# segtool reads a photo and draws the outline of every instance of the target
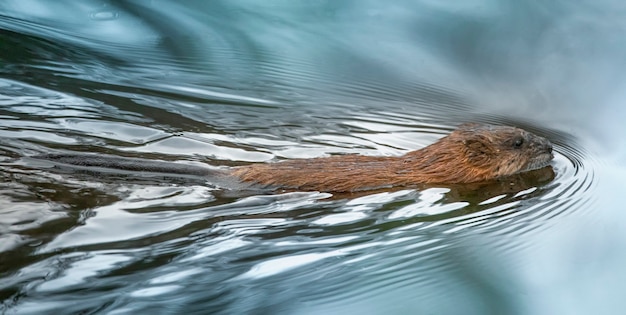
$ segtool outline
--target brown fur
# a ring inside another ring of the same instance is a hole
[[[229,172],[243,182],[278,188],[315,191],[338,192],[357,191],[385,187],[421,184],[449,184],[479,182],[510,175],[546,166],[552,158],[552,146],[548,140],[521,129],[512,127],[471,124],[466,124],[440,140],[420,150],[412,151],[397,157],[382,157],[351,155],[322,158],[290,160],[276,163],[256,164],[234,168]]]

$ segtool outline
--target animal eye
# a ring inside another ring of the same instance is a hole
[[[518,148],[522,146],[524,142],[524,139],[522,137],[518,137],[517,140],[516,138],[513,144],[514,147]]]

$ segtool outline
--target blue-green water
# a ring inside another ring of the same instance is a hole
[[[618,314],[624,309],[626,229],[623,199],[626,153],[623,139],[626,95],[626,5],[619,1],[384,1],[4,1],[0,5],[0,302],[0,311],[9,314],[516,314]],[[251,163],[342,154],[395,155],[426,146],[464,122],[481,122],[521,126],[549,138],[555,144],[554,178],[508,187],[441,187],[393,189],[350,195],[304,192],[259,194],[217,190],[209,183],[138,174],[54,169],[27,159],[39,153],[91,153],[231,166]]]

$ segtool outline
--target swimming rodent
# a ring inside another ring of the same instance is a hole
[[[425,184],[459,184],[486,181],[545,167],[553,158],[551,142],[546,139],[516,127],[477,124],[464,124],[450,134],[428,146],[399,156],[380,157],[376,156],[348,155],[307,159],[297,159],[271,163],[260,163],[223,169],[214,169],[198,166],[167,162],[148,162],[144,160],[101,156],[68,154],[50,154],[38,157],[67,164],[111,168],[132,171],[141,171],[199,176],[220,177],[246,184],[274,189],[329,192],[352,192],[386,187]]]
[[[275,163],[254,164],[233,169],[230,173],[243,181],[264,185],[289,188],[306,191],[311,190],[333,192],[357,191],[390,186],[404,186],[418,184],[453,184],[478,182],[502,177],[546,166],[553,157],[551,143],[546,139],[521,129],[512,127],[474,124],[465,124],[447,136],[424,148],[395,157],[385,157],[350,155],[309,159],[298,159]]]

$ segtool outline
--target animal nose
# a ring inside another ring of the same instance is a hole
[[[549,153],[552,154],[553,150],[553,147],[550,141],[546,139],[545,138],[542,142],[544,150]]]
[[[534,146],[539,149],[551,154],[553,150],[552,143],[548,140],[544,138],[539,138],[538,141],[535,142]]]

